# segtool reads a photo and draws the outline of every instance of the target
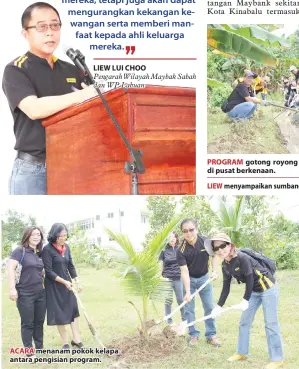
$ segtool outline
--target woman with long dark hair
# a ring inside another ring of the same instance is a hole
[[[79,313],[77,301],[72,289],[73,288],[72,279],[76,284],[76,289],[79,293],[82,289],[72,260],[70,249],[66,242],[68,235],[67,227],[62,223],[55,223],[51,228],[48,237],[49,243],[44,247],[42,255],[46,274],[45,285],[47,300],[47,324],[50,326],[56,325],[63,344],[62,349],[70,349],[66,325],[71,325],[73,336],[72,345],[80,348],[84,347],[80,335],[78,323],[79,317]]]
[[[8,271],[9,297],[12,301],[16,301],[17,306],[21,319],[21,334],[24,347],[29,348],[33,347],[32,342],[33,340],[36,349],[43,349],[43,326],[45,318],[46,308],[46,297],[43,282],[43,270],[44,266],[41,258],[41,254],[43,245],[43,236],[42,231],[39,227],[33,226],[25,228],[21,241],[20,246],[13,251],[8,262]],[[22,268],[18,283],[16,283],[16,269],[19,263],[22,265]]]

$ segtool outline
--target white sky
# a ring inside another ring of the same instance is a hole
[[[137,207],[141,210],[146,210],[146,196],[41,196],[22,196],[22,202],[18,196],[11,196],[5,198],[2,202],[2,211],[3,215],[10,208],[26,215],[34,215],[41,224],[48,226],[56,222],[64,222],[66,223],[94,216],[99,211],[106,211],[117,208],[125,211],[127,207]],[[276,214],[280,210],[288,219],[299,222],[299,198],[296,202],[287,195],[278,197],[273,201],[273,205],[271,210],[272,214]],[[217,200],[216,195],[211,201],[215,206]],[[178,195],[177,202],[181,198]]]
[[[273,33],[277,35],[278,36],[288,37],[294,33],[298,28],[298,24],[290,22],[289,24],[285,24],[284,27],[273,31]]]
[[[5,198],[2,203],[3,215],[9,209],[13,209],[25,215],[33,215],[43,225],[48,226],[56,222],[64,222],[66,223],[87,218],[95,215],[100,211],[106,211],[117,208],[124,210],[129,207],[137,207],[141,210],[146,210],[146,196],[22,196],[20,201],[20,196],[11,196]]]

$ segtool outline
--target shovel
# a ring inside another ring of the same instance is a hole
[[[296,112],[298,112],[298,109],[288,107],[284,106],[274,103],[271,102],[267,100],[269,105],[271,105],[275,107],[282,108],[280,109],[288,110]]]
[[[80,306],[83,311],[83,313],[87,322],[89,328],[94,338],[104,350],[105,347],[99,338],[96,331],[91,322],[88,316],[86,309],[85,309],[81,300],[78,294],[72,287],[71,290],[74,294]]]
[[[163,319],[156,321],[154,325],[149,329],[151,329],[162,323],[166,321],[170,318],[185,305],[189,302],[185,301],[184,302],[174,309],[170,314],[166,315]],[[196,294],[200,292],[202,290],[210,283],[217,278],[213,277],[210,277],[207,281],[190,296],[192,300]]]
[[[233,305],[231,306],[230,306],[221,310],[221,312],[216,315],[210,314],[199,319],[193,321],[187,324],[187,321],[182,322],[178,327],[173,330],[175,330],[177,335],[180,336],[185,335],[187,328],[194,325],[196,323],[201,322],[207,320],[211,318],[215,318],[230,310],[235,309],[237,305]]]

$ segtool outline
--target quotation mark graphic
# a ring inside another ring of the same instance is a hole
[[[134,47],[136,46],[126,46],[126,54],[128,55],[131,50],[131,54],[134,54],[136,48]]]

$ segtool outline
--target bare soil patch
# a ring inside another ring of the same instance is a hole
[[[110,364],[108,368],[111,369],[126,369],[131,367],[131,364],[138,363],[151,363],[161,358],[182,352],[187,346],[185,336],[177,336],[172,328],[167,325],[164,329],[156,327],[152,331],[150,336],[146,339],[140,334],[127,336],[119,340],[112,341],[107,348],[117,348],[121,353],[117,356],[113,356]]]

